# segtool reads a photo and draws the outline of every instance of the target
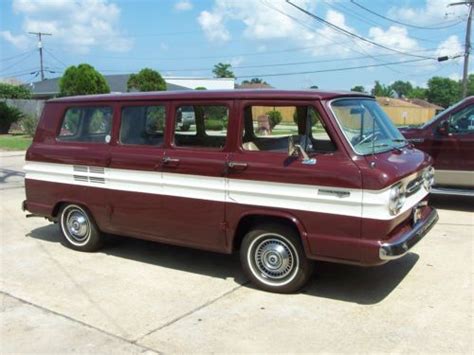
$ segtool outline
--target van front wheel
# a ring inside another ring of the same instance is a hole
[[[102,239],[101,234],[90,214],[83,208],[74,204],[67,204],[61,208],[59,222],[64,242],[69,248],[80,251],[91,252],[98,250],[102,245]]]
[[[312,274],[313,268],[313,263],[306,258],[297,233],[293,230],[285,226],[275,225],[263,225],[247,233],[242,242],[240,256],[243,269],[252,282],[262,289],[273,292],[284,293],[288,293],[295,292],[305,285]]]

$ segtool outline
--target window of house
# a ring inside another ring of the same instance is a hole
[[[129,106],[122,108],[121,112],[120,139],[120,143],[126,145],[149,145],[158,146],[163,144],[164,140],[164,135],[166,116],[166,111],[164,106]]]
[[[289,137],[291,136],[294,142],[301,145],[309,152],[316,151],[326,152],[336,150],[335,146],[330,137],[318,112],[312,106],[250,106],[245,109],[244,116],[244,131],[242,141],[242,149],[249,151],[264,151],[279,152],[287,154]]]
[[[62,141],[83,142],[104,143],[108,143],[110,140],[112,121],[112,108],[108,107],[72,107],[67,110],[64,116],[60,131],[57,138]]]
[[[174,144],[179,147],[191,147],[206,148],[221,149],[225,146],[227,134],[227,129],[229,118],[229,111],[227,107],[223,105],[188,105],[178,107],[176,112]]]

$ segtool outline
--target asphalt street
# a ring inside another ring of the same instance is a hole
[[[251,286],[241,272],[238,256],[229,256],[125,238],[112,238],[103,250],[94,254],[76,252],[61,245],[57,226],[41,218],[26,218],[20,207],[24,197],[23,176],[24,152],[0,152],[0,300],[0,353],[70,353],[189,353],[206,352],[273,353],[277,352],[440,353],[473,354],[473,277],[474,201],[457,197],[436,197],[432,199],[439,212],[440,220],[431,232],[405,257],[374,269],[318,262],[310,285],[296,295],[281,295],[262,292]]]

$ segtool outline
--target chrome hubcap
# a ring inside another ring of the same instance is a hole
[[[266,239],[258,244],[255,249],[254,258],[256,268],[258,269],[262,276],[268,279],[279,280],[283,279],[293,272],[295,261],[294,253],[291,247],[279,239],[273,238],[271,239]]]
[[[91,230],[88,218],[85,212],[80,208],[75,206],[71,206],[66,209],[63,214],[62,224],[63,230],[68,240],[72,243],[76,245],[82,245],[86,243],[90,235]]]

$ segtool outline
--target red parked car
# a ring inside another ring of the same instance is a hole
[[[474,196],[474,95],[463,100],[451,107],[443,111],[425,124],[418,128],[407,128],[401,129],[402,134],[419,149],[424,151],[431,155],[434,160],[435,176],[435,184],[434,193],[455,194]]]
[[[102,245],[102,232],[227,253],[240,252],[243,269],[251,280],[262,289],[278,292],[292,292],[303,286],[311,275],[314,259],[363,265],[378,265],[403,256],[425,235],[437,220],[437,212],[426,203],[433,178],[430,157],[407,143],[372,97],[364,94],[314,91],[240,90],[236,91],[199,91],[86,96],[55,99],[46,103],[34,140],[26,155],[26,199],[23,204],[24,209],[58,223],[66,245],[79,251],[95,251]],[[185,131],[181,129],[182,111],[194,118]],[[259,119],[267,115],[272,132],[259,129]]]

